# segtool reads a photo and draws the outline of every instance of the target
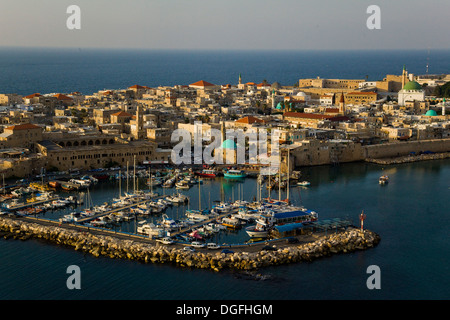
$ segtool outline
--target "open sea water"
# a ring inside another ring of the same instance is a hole
[[[86,49],[82,48],[63,49],[44,48],[0,48],[0,93],[14,93],[25,95],[36,93],[69,93],[77,91],[87,95],[105,89],[124,89],[135,84],[156,87],[160,85],[188,85],[202,79],[215,84],[237,84],[240,73],[244,83],[249,82],[259,83],[266,79],[269,83],[277,82],[283,85],[292,85],[298,83],[299,78],[325,78],[366,79],[372,81],[381,80],[388,74],[401,75],[404,64],[410,73],[425,74],[428,63],[430,74],[450,73],[450,50],[370,51],[246,51],[126,50]]]
[[[313,262],[272,267],[259,271],[268,278],[264,281],[245,278],[237,273],[228,271],[217,273],[208,270],[184,269],[169,265],[157,265],[95,257],[37,240],[21,241],[0,239],[0,299],[57,300],[99,299],[144,300],[242,300],[348,300],[449,299],[450,228],[448,199],[450,194],[450,160],[438,160],[382,167],[374,164],[358,163],[302,168],[303,178],[312,182],[309,188],[293,187],[289,196],[296,203],[318,212],[320,218],[351,217],[358,224],[358,216],[363,209],[367,216],[365,226],[381,235],[381,243],[375,249],[324,258]],[[78,91],[88,94],[104,89],[120,89],[136,84],[151,86],[189,84],[202,79],[217,84],[236,84],[240,72],[244,82],[276,81],[283,85],[292,85],[300,79],[319,76],[325,78],[366,78],[379,81],[387,74],[400,74],[404,64],[411,73],[424,74],[427,61],[430,73],[450,73],[449,51],[339,51],[335,52],[269,51],[137,51],[117,50],[1,48],[0,53],[0,92],[22,94]],[[240,183],[208,182],[202,193],[202,206],[206,206],[223,195],[227,199],[242,197],[251,201],[256,195],[256,180],[249,178]],[[106,182],[91,191],[91,197],[95,203],[102,203],[118,195],[117,182]],[[69,265],[78,265],[81,269],[81,290],[68,290],[66,284],[68,276],[66,270]],[[381,273],[381,290],[368,290],[366,283],[368,277],[367,268],[371,265],[379,265]],[[193,209],[198,206],[198,191],[195,187],[188,191]],[[387,186],[379,186],[377,177],[387,173],[391,179]],[[175,217],[181,212],[179,207],[169,212]],[[242,235],[236,234],[235,242],[242,241]]]

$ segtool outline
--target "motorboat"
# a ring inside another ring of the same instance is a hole
[[[388,183],[389,181],[389,177],[386,175],[382,175],[379,179],[379,184],[383,185]]]
[[[239,170],[231,169],[226,171],[225,171],[223,175],[224,175],[224,178],[228,178],[235,179],[245,178],[247,175],[244,170]]]
[[[302,182],[297,182],[297,185],[302,186],[309,186],[310,184],[310,182],[308,181],[300,181]]]
[[[166,234],[163,228],[159,227],[152,223],[149,223],[145,220],[138,223],[137,231],[139,234],[143,234],[148,236],[151,237],[162,237]]]
[[[217,175],[216,171],[213,169],[203,169],[202,171],[194,173],[197,175],[202,177],[211,178],[215,178]]]

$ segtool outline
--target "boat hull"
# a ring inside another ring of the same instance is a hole
[[[224,178],[234,179],[245,178],[246,176],[246,174],[232,174],[224,173]]]
[[[216,174],[210,173],[197,172],[194,174],[201,177],[210,178],[215,178],[216,176]]]
[[[246,232],[250,237],[255,238],[266,238],[268,235],[268,231],[266,230],[256,230],[254,226],[246,228]]]

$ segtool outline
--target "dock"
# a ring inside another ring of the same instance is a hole
[[[27,203],[25,203],[12,207],[8,208],[8,210],[14,211],[34,206],[43,204],[56,200],[60,199],[56,197],[52,198],[51,198],[40,201],[36,201]]]
[[[113,213],[132,208],[138,206],[142,204],[145,204],[149,202],[163,198],[162,196],[158,196],[150,199],[146,199],[129,205],[118,207],[107,211],[101,212],[92,216],[80,219],[77,220],[77,223],[84,223]]]

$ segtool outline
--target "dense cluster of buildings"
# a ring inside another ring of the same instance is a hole
[[[203,124],[201,130],[205,132],[212,128],[224,131],[231,129],[253,132],[279,130],[279,141],[283,149],[290,152],[292,166],[311,165],[358,160],[363,155],[365,146],[391,142],[400,143],[424,140],[444,140],[450,138],[449,106],[444,99],[432,95],[434,87],[450,81],[450,75],[416,76],[407,72],[405,67],[401,75],[388,75],[381,81],[368,81],[364,79],[300,79],[297,86],[286,86],[265,81],[261,83],[243,82],[240,74],[237,84],[216,85],[203,80],[187,85],[156,87],[134,85],[124,89],[104,90],[88,95],[79,92],[46,94],[36,93],[24,96],[13,93],[0,93],[0,173],[7,177],[24,177],[40,173],[41,169],[63,171],[82,169],[86,170],[137,163],[158,164],[170,163],[173,144],[171,137],[173,131],[180,128],[193,132],[197,129],[199,121]]]

